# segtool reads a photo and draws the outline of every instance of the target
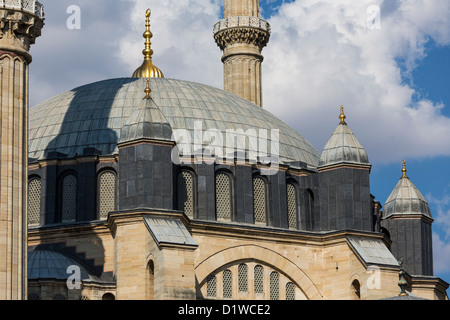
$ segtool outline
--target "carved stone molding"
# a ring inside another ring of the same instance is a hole
[[[31,62],[31,57],[28,52],[30,50],[30,46],[35,43],[36,38],[41,35],[41,31],[44,25],[44,21],[35,15],[22,11],[13,10],[4,8],[0,8],[0,49],[6,51],[10,51],[25,57],[28,62]]]
[[[226,48],[233,45],[238,44],[242,44],[253,45],[259,48],[260,52],[268,44],[270,36],[270,32],[259,28],[249,27],[230,27],[217,32],[214,36],[216,42],[222,51]]]

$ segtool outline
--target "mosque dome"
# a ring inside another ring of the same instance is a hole
[[[31,160],[42,160],[54,157],[67,158],[91,154],[104,155],[118,154],[118,143],[130,133],[129,128],[133,118],[145,122],[152,117],[151,113],[158,114],[158,123],[166,129],[170,127],[172,131],[181,130],[188,132],[192,141],[196,138],[196,128],[201,127],[202,131],[215,130],[225,138],[228,131],[242,130],[252,135],[264,129],[267,133],[267,153],[271,154],[278,153],[280,164],[304,163],[308,168],[316,168],[319,162],[319,153],[304,137],[269,112],[250,102],[231,93],[209,86],[186,81],[163,78],[149,78],[151,90],[151,107],[147,110],[140,105],[145,97],[146,78],[117,78],[85,85],[60,94],[30,109],[29,134],[29,156]],[[258,154],[258,146],[250,142],[245,144],[245,152],[249,154]],[[274,147],[279,149],[271,150],[271,132],[278,132],[279,145]],[[150,116],[144,120],[134,112],[142,112]],[[208,141],[203,141],[203,147],[209,146]],[[169,133],[160,131],[166,139]]]
[[[343,107],[341,107],[340,123],[326,144],[321,154],[319,166],[328,166],[343,163],[369,165],[369,162],[367,153],[345,121],[346,117],[343,111]]]
[[[406,174],[405,162],[403,162],[403,170],[402,168],[403,175],[389,197],[384,207],[383,215],[384,219],[394,215],[423,215],[432,218],[431,212],[428,204],[425,198],[409,178]]]

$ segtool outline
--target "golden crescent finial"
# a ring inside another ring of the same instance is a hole
[[[154,52],[151,48],[151,41],[150,41],[153,36],[152,32],[150,30],[150,22],[151,10],[147,9],[145,16],[146,16],[146,29],[143,35],[145,42],[145,48],[142,52],[144,56],[144,61],[142,65],[133,73],[133,78],[164,78],[164,76],[160,69],[154,65],[152,60],[152,56]]]
[[[407,173],[406,165],[406,161],[404,159],[402,162],[402,178],[406,178],[407,177],[406,173]]]
[[[342,106],[340,107],[341,113],[339,117],[340,121],[340,124],[346,124],[345,120],[346,118],[345,114],[344,113],[344,106]]]

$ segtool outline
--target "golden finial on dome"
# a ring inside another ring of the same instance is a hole
[[[152,97],[150,96],[151,90],[149,82],[150,81],[147,77],[146,83],[146,87],[144,91],[146,95],[147,96],[144,98],[149,99]]]
[[[340,121],[341,119],[340,124],[346,124],[345,120],[346,118],[345,114],[344,113],[344,107],[342,106],[340,107],[341,113],[339,117]]]
[[[406,172],[407,172],[406,166],[406,162],[407,161],[403,160],[402,165],[403,165],[402,170],[402,178],[407,178]]]
[[[133,78],[164,78],[162,71],[154,65],[152,59],[153,51],[151,48],[151,43],[150,39],[154,36],[150,30],[150,20],[151,10],[147,9],[145,16],[146,16],[146,30],[143,36],[145,40],[145,49],[143,50],[144,60],[143,64],[133,73]]]

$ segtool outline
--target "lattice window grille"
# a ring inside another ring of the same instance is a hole
[[[116,181],[116,175],[112,172],[108,171],[101,174],[99,180],[99,219],[106,219],[109,213],[115,210]]]
[[[253,185],[254,207],[254,215],[255,223],[262,223],[262,224],[266,223],[266,188],[264,180],[261,178],[254,178],[253,181]]]
[[[217,288],[216,277],[211,275],[207,277],[206,285],[207,287],[207,297],[216,297],[217,293]]]
[[[218,174],[216,177],[216,212],[218,220],[224,220],[231,221],[231,184],[230,177],[226,174]]]
[[[294,185],[289,183],[288,185],[287,183],[287,200],[288,214],[288,218],[289,228],[294,229],[298,228],[297,227],[297,203],[296,190],[294,186]]]
[[[178,209],[184,211],[189,218],[193,218],[194,204],[194,192],[193,177],[191,173],[187,171],[182,171],[178,176],[178,182],[177,180],[178,190]]]
[[[292,282],[288,282],[286,285],[286,300],[295,300],[295,287],[293,283]]]
[[[77,186],[77,178],[73,175],[68,175],[63,179],[62,188],[62,222],[72,222],[76,221],[76,208]]]
[[[279,274],[276,272],[272,272],[270,275],[270,300],[279,300]]]
[[[32,12],[34,11],[34,2],[36,1],[32,0],[22,0],[22,8],[27,11]]]
[[[228,270],[224,270],[223,275],[223,298],[227,298],[231,299],[232,297],[232,273],[231,271],[227,269]]]
[[[256,265],[254,269],[254,292],[257,293],[264,293],[264,284],[263,271],[263,267],[259,265]]]
[[[54,300],[66,300],[66,297],[62,294],[56,294],[53,299]]]
[[[41,190],[41,179],[32,179],[28,185],[28,225],[32,226],[33,225],[38,225],[40,222],[40,212],[41,206],[40,208]]]
[[[248,268],[246,264],[240,264],[238,267],[238,283],[239,291],[242,292],[248,292]]]
[[[28,300],[33,301],[40,300],[40,296],[39,295],[35,293],[32,293],[28,295]]]

